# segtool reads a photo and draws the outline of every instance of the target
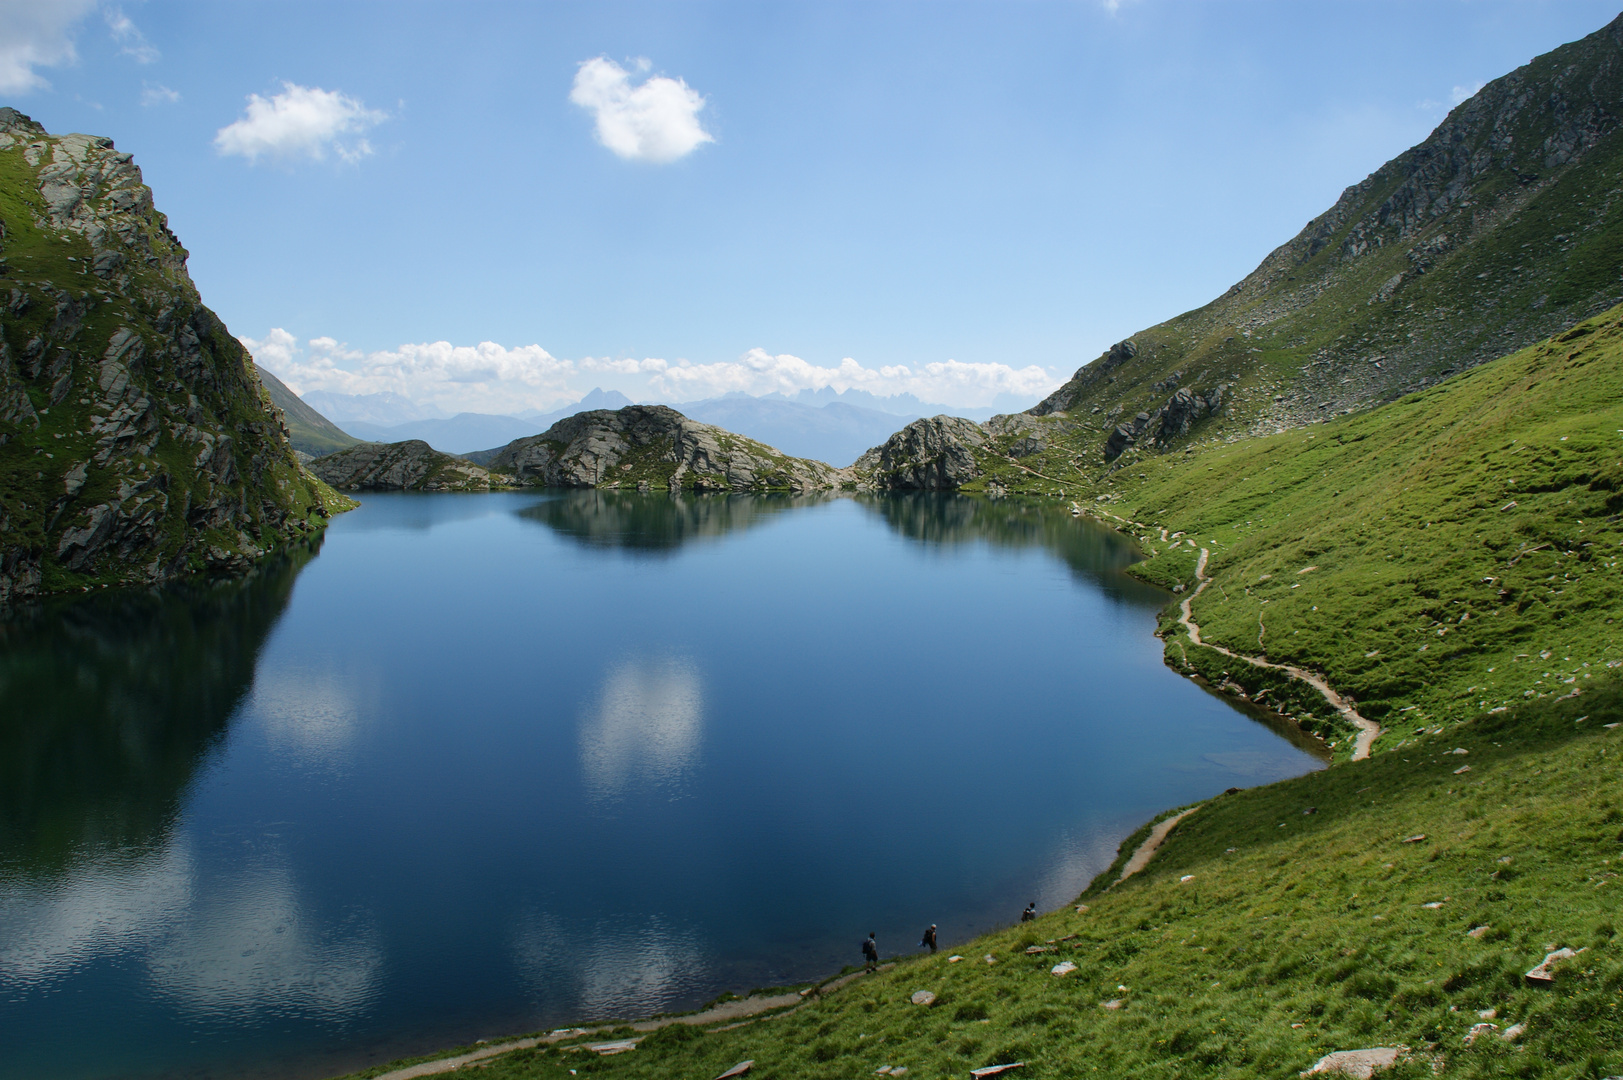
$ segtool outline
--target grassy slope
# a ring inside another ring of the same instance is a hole
[[[1137,571],[1165,585],[1194,584],[1195,541],[1210,550],[1212,583],[1192,608],[1209,642],[1318,669],[1378,721],[1456,719],[1532,697],[1563,692],[1623,663],[1623,635],[1613,613],[1623,589],[1623,331],[1623,309],[1615,309],[1550,340],[1378,409],[1301,430],[1192,453],[1146,458],[1118,471],[1078,470],[1067,461],[1062,440],[1030,466],[1072,484],[1029,483],[1070,494],[1150,527],[1137,530],[1152,558]],[[1169,662],[1255,689],[1278,682],[1209,652],[1190,648],[1167,618]],[[1327,722],[1330,710],[1299,692],[1286,711]],[[992,458],[990,478],[1020,484],[1016,466]],[[1186,537],[1163,542],[1160,529]]]
[[[1264,612],[1266,653],[1319,667],[1393,728],[1371,760],[1215,800],[1181,824],[1144,875],[1118,890],[1090,889],[1088,913],[1061,912],[960,947],[967,960],[913,959],[787,1016],[716,1034],[673,1029],[616,1058],[545,1049],[501,1058],[489,1076],[711,1076],[747,1057],[762,1077],[854,1077],[891,1063],[920,1076],[956,1075],[991,1062],[1028,1060],[1032,1076],[1287,1076],[1331,1050],[1402,1042],[1420,1053],[1395,1076],[1430,1076],[1435,1056],[1456,1076],[1603,1076],[1623,1072],[1623,951],[1615,942],[1614,866],[1623,860],[1623,730],[1603,727],[1623,717],[1616,624],[1623,447],[1623,311],[1612,311],[1553,339],[1375,411],[1198,455],[1158,457],[1117,472],[1078,471],[1062,439],[1027,462],[1066,482],[1030,481],[1157,527],[1139,530],[1153,556],[1139,571],[1148,579],[1192,581],[1195,549],[1161,540],[1159,528],[1188,533],[1211,551],[1214,583],[1194,606],[1210,637],[1256,653],[1257,615]],[[1530,989],[1519,976],[1556,945],[1590,949],[1551,989]],[[1521,1042],[1463,1038],[1489,1007],[1501,1027],[1526,1022]],[[1025,945],[1074,934],[1052,953],[1026,957]],[[930,1009],[908,1003],[917,988],[939,995]],[[1063,958],[1080,966],[1065,979],[1047,973]],[[1200,653],[1169,640],[1169,662]]]
[[[317,457],[353,446],[362,441],[350,435],[301,399],[269,371],[256,365],[255,369],[273,402],[282,412],[289,435],[289,442],[295,450]]]

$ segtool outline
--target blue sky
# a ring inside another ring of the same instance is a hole
[[[58,131],[102,133],[133,153],[180,238],[203,297],[266,365],[302,390],[392,391],[454,411],[552,408],[599,384],[648,400],[848,385],[962,405],[989,404],[999,392],[1032,400],[1118,339],[1216,297],[1360,178],[1426,135],[1462,95],[1553,47],[1596,30],[1618,13],[1615,1],[1285,3],[1157,0],[973,3],[124,3],[0,0],[0,98]]]

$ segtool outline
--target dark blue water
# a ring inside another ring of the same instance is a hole
[[[1071,900],[1110,860],[1121,837],[1160,808],[1317,768],[1315,757],[1165,669],[1152,628],[1167,597],[1120,574],[1133,555],[1123,539],[1057,508],[949,497],[851,499],[688,498],[589,492],[569,495],[375,496],[333,523],[321,548],[272,562],[248,581],[103,595],[14,615],[0,629],[0,1077],[323,1076],[473,1038],[695,1006],[717,994],[818,976],[859,961],[858,939],[876,930],[884,952],[908,952],[932,921],[946,946],[1014,918],[1031,898],[1046,910]]]

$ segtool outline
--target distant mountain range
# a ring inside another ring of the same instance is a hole
[[[840,392],[827,388],[818,391],[804,390],[793,396],[774,394],[756,397],[741,393],[671,405],[692,419],[734,431],[797,457],[810,458],[843,467],[914,419],[943,413],[982,421],[997,413],[1027,407],[1033,402],[1003,394],[996,402],[1009,408],[960,408],[922,401],[912,394],[880,396],[856,388]],[[308,453],[325,453],[342,446],[332,439],[332,431],[373,442],[423,441],[439,452],[465,456],[482,464],[513,440],[538,434],[565,417],[595,409],[614,410],[634,403],[622,393],[595,388],[578,402],[550,412],[531,411],[515,415],[465,412],[448,417],[432,405],[421,405],[394,393],[348,395],[319,390],[304,396],[303,402],[318,419],[333,421],[318,437],[313,424],[306,431],[294,422],[295,410],[279,399],[294,432],[294,446]]]

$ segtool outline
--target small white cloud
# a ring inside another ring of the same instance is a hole
[[[1109,14],[1116,15],[1124,5],[1135,2],[1135,0],[1100,0],[1101,7]]]
[[[1485,86],[1485,82],[1479,81],[1470,86],[1457,85],[1452,88],[1450,95],[1451,104],[1457,106],[1474,96]]]
[[[682,80],[656,75],[633,87],[630,73],[614,61],[600,57],[581,62],[570,93],[570,100],[593,114],[597,141],[623,159],[667,163],[681,158],[715,137],[704,130],[697,117],[707,100]],[[639,59],[634,65],[640,73],[649,70],[649,60]]]
[[[352,163],[373,152],[365,138],[341,141],[344,136],[356,136],[387,118],[387,114],[366,108],[360,101],[342,93],[283,82],[283,92],[266,99],[250,93],[244,117],[218,131],[213,144],[221,155],[241,155],[254,164],[262,157],[277,160],[306,157],[320,161],[329,146],[345,161]]]
[[[143,34],[119,7],[115,6],[104,10],[104,17],[113,38],[119,45],[122,54],[132,56],[138,63],[149,64],[157,61],[161,55],[157,49],[148,42]]]
[[[181,96],[177,91],[161,84],[143,82],[143,89],[141,97],[141,104],[145,107],[175,103],[179,101]]]
[[[0,93],[16,94],[46,87],[50,84],[34,69],[74,63],[77,59],[73,36],[81,20],[94,8],[95,0],[0,0]]]

